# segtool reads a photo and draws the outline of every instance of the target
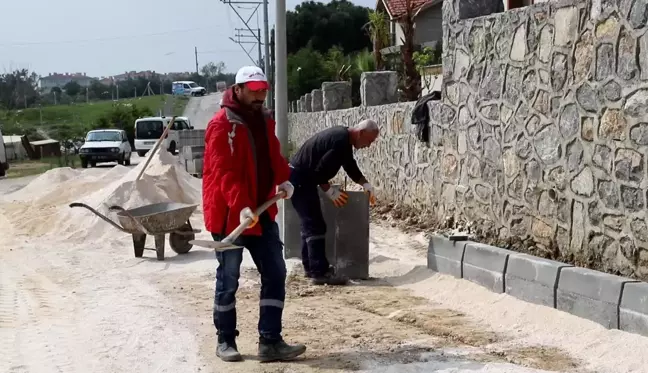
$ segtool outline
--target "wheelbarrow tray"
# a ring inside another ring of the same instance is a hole
[[[194,205],[172,202],[164,202],[162,203],[157,203],[117,212],[117,217],[123,228],[128,231],[146,233],[151,234],[172,232],[180,228],[185,224],[196,209],[198,205]],[[147,232],[142,232],[140,226],[144,228]]]

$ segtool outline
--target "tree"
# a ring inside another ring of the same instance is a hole
[[[0,74],[0,106],[10,110],[29,107],[39,100],[39,95],[37,86],[38,78],[36,74],[25,69],[19,69],[10,73]]]
[[[201,71],[202,75],[208,78],[213,78],[223,73],[225,69],[225,65],[224,62],[220,62],[214,63],[215,62],[210,62],[203,66],[200,71]]]
[[[81,92],[82,88],[78,82],[74,81],[71,81],[64,85],[64,87],[65,93],[70,96],[74,97],[78,95]]]
[[[340,46],[344,53],[347,54],[371,47],[371,40],[366,33],[361,32],[362,28],[369,22],[368,16],[370,9],[365,7],[357,6],[346,0],[333,0],[327,4],[311,1],[304,2],[296,7],[294,11],[288,11],[286,16],[287,36],[287,48],[288,54],[294,54],[309,44],[316,52],[325,53],[332,47],[336,45]]]
[[[414,101],[418,100],[421,90],[421,77],[414,60],[415,45],[414,40],[414,33],[415,21],[414,23],[415,9],[413,0],[404,0],[406,10],[401,23],[403,32],[401,52],[403,63],[404,74],[403,79],[403,92],[407,101]]]
[[[327,74],[327,70],[324,58],[321,53],[315,50],[309,45],[308,47],[301,49],[296,53],[288,56],[288,92],[289,100],[296,100],[302,95],[315,89],[320,88],[323,81],[330,80],[330,78]]]
[[[377,70],[384,70],[385,64],[382,55],[381,50],[389,46],[389,22],[385,13],[380,11],[370,11],[369,14],[368,32],[373,45],[373,52],[375,64]]]

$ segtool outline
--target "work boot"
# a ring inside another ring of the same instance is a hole
[[[314,275],[310,276],[312,285],[323,285],[340,286],[347,285],[349,280],[346,277],[337,275],[334,268],[332,266],[327,272],[321,275]]]
[[[261,337],[259,341],[258,355],[261,362],[284,361],[293,359],[303,354],[306,350],[306,346],[302,344],[289,345],[282,339],[275,341],[266,340]]]
[[[236,343],[234,340],[222,340],[221,341],[219,337],[219,342],[217,347],[216,354],[220,359],[226,362],[235,362],[243,360],[242,355],[238,351]]]

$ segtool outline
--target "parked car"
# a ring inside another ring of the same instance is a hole
[[[141,157],[145,156],[148,151],[152,149],[159,138],[161,137],[171,118],[169,117],[147,117],[138,119],[135,121],[135,139],[134,143],[137,154]],[[179,141],[178,131],[194,129],[187,117],[176,117],[162,145],[172,154],[176,154]]]
[[[175,95],[198,96],[203,96],[207,94],[207,90],[203,87],[198,85],[192,81],[174,81],[172,84],[172,93]]]
[[[100,130],[93,130],[88,132],[85,139],[85,143],[80,147],[79,154],[83,168],[90,166],[95,167],[97,162],[116,162],[121,165],[130,165],[132,149],[128,140],[127,134],[124,130],[114,129],[102,129]]]
[[[2,135],[1,131],[0,134],[0,177],[4,177],[6,174],[6,172],[9,168],[4,141]]]

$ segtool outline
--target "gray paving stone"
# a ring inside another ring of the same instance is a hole
[[[505,276],[509,255],[514,254],[516,252],[478,243],[470,242],[466,244],[463,263],[463,278],[481,285],[496,293],[504,293],[505,289]]]
[[[556,308],[572,314],[598,323],[609,329],[617,329],[619,325],[619,314],[618,309],[624,284],[633,281],[629,279],[585,268],[573,267],[561,269],[556,296]]]
[[[626,283],[623,288],[623,292],[619,310],[619,329],[622,330],[646,336],[648,336],[648,283],[642,282],[635,282],[633,283]]]
[[[558,284],[559,274],[562,268],[572,267],[574,266],[560,262],[537,257],[530,255],[517,253],[509,256],[507,268],[505,276],[505,283],[506,293],[525,301],[550,307],[555,308],[555,295]]]
[[[451,275],[457,278],[463,278],[463,272],[462,263],[464,255],[465,247],[468,241],[451,241],[443,236],[435,235],[430,240],[428,251],[428,256],[427,267],[432,270],[442,273]]]
[[[348,204],[341,208],[336,208],[330,200],[324,193],[320,193],[320,201],[322,205],[322,210],[327,227],[326,240],[326,255],[330,263],[334,265],[340,274],[353,279],[367,279],[369,275],[369,203],[367,195],[363,192],[357,191],[347,191],[349,197]],[[301,245],[300,220],[290,201],[282,203],[282,210],[284,221],[281,228],[284,245],[284,258],[301,258]]]

